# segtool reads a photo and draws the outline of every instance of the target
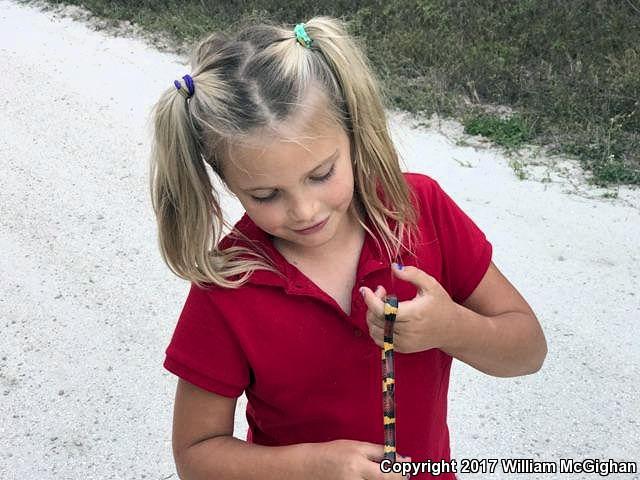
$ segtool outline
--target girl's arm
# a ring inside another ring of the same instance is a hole
[[[443,343],[441,350],[483,372],[493,376],[508,377],[534,373],[541,368],[547,353],[546,341],[540,325],[533,311],[521,295],[491,262],[487,272],[480,283],[463,305],[456,304],[456,314],[451,318],[450,327]]]
[[[306,444],[299,444],[287,446],[271,447],[248,443],[235,437],[225,435],[205,440],[194,445],[185,450],[176,460],[179,477],[184,480],[202,480],[214,478],[222,479],[269,480],[280,480],[284,478],[297,479],[306,478],[303,469]]]
[[[395,335],[394,350],[404,354],[437,348],[485,373],[495,376],[506,377],[530,374],[539,370],[546,356],[547,350],[546,341],[539,322],[527,302],[491,262],[482,280],[463,305],[456,304],[436,279],[418,268],[410,266],[400,270],[393,268],[393,274],[400,279],[410,282],[417,287],[418,293],[414,299],[400,302],[394,328]],[[371,336],[380,347],[383,343],[384,307],[385,288],[380,287],[374,292],[363,286],[362,291],[368,307],[367,320]]]
[[[463,306],[459,306],[459,314],[455,321],[456,327],[452,330],[451,340],[440,349],[456,358],[489,375],[500,377],[511,377],[535,373],[540,369],[547,354],[547,348],[545,339],[536,317],[532,314],[521,312],[509,312],[493,316],[483,316]]]
[[[382,445],[352,440],[337,440],[326,442],[297,444],[285,446],[264,446],[247,442],[233,437],[236,398],[225,397],[200,388],[180,378],[178,382],[174,407],[174,419],[172,445],[178,475],[183,480],[282,480],[402,480],[401,474],[382,474],[379,463],[383,457],[384,450]],[[399,455],[396,461],[403,462],[411,460]]]
[[[383,446],[366,442],[347,440],[337,440],[326,442],[297,444],[286,446],[263,446],[249,443],[230,436],[223,436],[207,440],[189,448],[183,457],[178,471],[181,480],[283,480],[406,480],[400,473],[382,473],[379,463],[383,458]],[[409,458],[398,455],[397,462],[409,462]]]
[[[303,478],[300,471],[302,463],[300,455],[303,447],[296,445],[285,447],[268,447],[251,444],[233,437],[235,408],[237,399],[220,395],[210,392],[179,378],[177,386],[174,407],[172,444],[175,463],[179,477],[184,480],[209,479],[260,479]]]

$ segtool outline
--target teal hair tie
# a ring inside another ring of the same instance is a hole
[[[295,26],[294,31],[298,42],[306,48],[310,48],[313,42],[305,30],[304,23],[300,23]]]

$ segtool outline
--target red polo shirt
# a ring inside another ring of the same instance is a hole
[[[351,315],[346,315],[336,302],[273,248],[269,234],[259,229],[246,214],[234,226],[262,246],[286,275],[286,280],[268,271],[255,271],[247,284],[238,289],[225,289],[215,286],[205,290],[192,285],[166,353],[165,368],[196,386],[224,396],[237,397],[245,391],[248,401],[246,414],[249,426],[247,441],[270,446],[348,439],[383,444],[381,350],[369,336],[365,317],[366,306],[358,290],[363,285],[374,290],[379,283],[391,292],[389,265],[371,237],[367,234],[360,256],[352,294]],[[417,195],[421,240],[416,247],[417,259],[407,256],[402,258],[404,265],[414,265],[436,278],[456,303],[463,303],[482,279],[491,261],[492,246],[483,233],[441,188],[437,182],[426,175],[405,173],[405,179]],[[398,453],[418,461],[450,459],[449,435],[446,421],[448,384],[452,357],[437,348],[410,354],[395,353],[396,441]],[[415,286],[396,280],[394,290],[400,301],[411,300],[416,294]],[[224,248],[230,245],[228,236],[219,244]],[[454,479],[454,475],[439,475],[439,479]],[[431,478],[427,473],[413,478]]]

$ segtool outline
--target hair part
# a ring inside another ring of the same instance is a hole
[[[282,275],[267,254],[226,221],[220,203],[220,193],[214,187],[204,164],[209,165],[224,184],[224,162],[232,161],[231,150],[233,145],[265,129],[277,130],[295,115],[310,93],[318,88],[327,100],[327,118],[340,125],[349,136],[354,175],[354,201],[349,210],[369,234],[374,235],[364,222],[367,217],[382,240],[389,262],[397,258],[403,248],[411,254],[417,233],[417,214],[410,200],[411,193],[400,170],[398,155],[389,134],[382,94],[362,49],[348,33],[340,19],[317,15],[305,23],[305,29],[314,42],[310,49],[298,44],[292,29],[266,22],[241,28],[234,36],[218,31],[198,42],[190,58],[195,94],[187,100],[172,86],[165,91],[151,111],[154,130],[150,162],[150,193],[158,227],[158,240],[163,260],[174,274],[201,287],[208,282],[226,288],[237,288],[245,283],[253,271],[263,269]],[[236,245],[224,250],[217,249],[225,229],[250,247]],[[392,230],[388,220],[396,221]]]

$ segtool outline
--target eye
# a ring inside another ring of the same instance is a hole
[[[273,193],[267,197],[250,197],[254,200],[260,203],[266,202],[270,201],[275,198],[276,194],[276,192]]]
[[[324,175],[320,177],[311,177],[312,181],[320,183],[328,181],[333,175],[335,171],[335,164],[333,164],[329,171]],[[251,198],[256,201],[260,203],[265,203],[271,201],[277,197],[277,191],[274,191],[272,194],[266,197],[256,197],[252,196]]]
[[[326,181],[334,174],[335,168],[335,164],[333,164],[330,170],[324,175],[320,177],[312,177],[312,180],[318,182],[322,182]]]

